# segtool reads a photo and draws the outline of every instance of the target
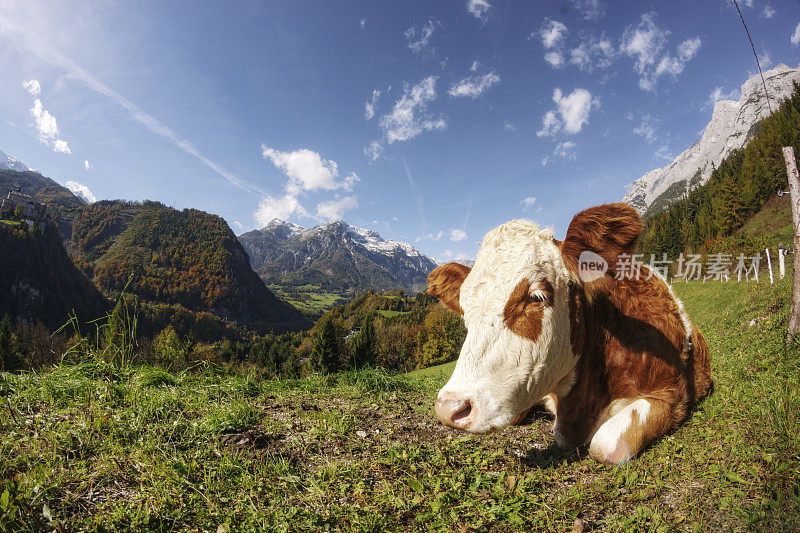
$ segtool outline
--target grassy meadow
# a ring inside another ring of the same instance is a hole
[[[209,368],[175,375],[159,368],[113,365],[88,359],[39,372],[0,375],[0,531],[77,530],[198,531],[298,530],[302,529],[496,531],[539,530],[570,531],[579,518],[585,531],[643,531],[800,530],[800,390],[797,346],[785,350],[782,343],[790,296],[790,278],[775,284],[676,283],[675,289],[711,346],[716,389],[685,424],[626,465],[616,467],[597,464],[582,450],[565,450],[554,446],[550,417],[541,411],[520,426],[487,436],[471,436],[440,426],[431,409],[437,389],[448,379],[453,363],[400,376],[370,369],[295,380],[265,380],[252,368]]]

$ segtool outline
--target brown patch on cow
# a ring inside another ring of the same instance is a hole
[[[601,256],[609,265],[608,275],[613,278],[619,254],[632,254],[637,240],[643,229],[641,218],[635,209],[625,203],[614,203],[593,207],[582,211],[573,217],[561,247],[561,253],[565,265],[575,278],[578,279],[578,263],[581,252],[590,251]],[[604,278],[587,284],[588,296],[595,290],[602,290]]]
[[[692,403],[706,395],[711,387],[710,364],[707,346],[699,330],[693,327],[690,346],[686,344],[686,333],[677,303],[665,282],[656,276],[647,279],[648,267],[642,267],[642,276],[631,279],[609,280],[590,302],[582,285],[575,283],[570,286],[569,301],[572,349],[579,357],[575,368],[576,382],[568,394],[558,399],[557,430],[566,442],[576,445],[586,444],[604,421],[601,414],[612,401],[645,399],[652,405],[646,424],[633,424],[624,441],[634,456],[656,438],[672,430],[686,418]]]
[[[463,315],[463,310],[460,305],[460,287],[472,268],[456,263],[448,263],[433,270],[429,275],[427,279],[428,283],[427,292],[432,295],[438,298],[440,302],[453,311]]]
[[[515,287],[505,305],[503,315],[504,322],[513,332],[532,341],[536,341],[541,333],[544,314],[544,309],[552,304],[554,291],[552,285],[546,280],[542,280],[533,288],[528,280],[522,280]],[[543,298],[534,297],[533,290],[543,294]]]

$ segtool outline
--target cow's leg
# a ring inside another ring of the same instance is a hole
[[[666,402],[648,397],[644,397],[635,400],[620,410],[601,425],[590,441],[589,454],[598,461],[618,464],[629,460],[637,454],[648,444],[664,434],[671,428],[673,417],[673,408]]]

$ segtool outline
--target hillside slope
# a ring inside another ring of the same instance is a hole
[[[411,292],[424,290],[427,274],[436,267],[436,263],[407,243],[385,240],[375,232],[351,226],[341,221],[333,222],[308,229],[276,219],[262,229],[249,232],[238,237],[250,257],[253,267],[266,283],[294,287],[314,284],[325,290],[389,290],[399,288]]]
[[[66,188],[34,171],[20,171],[9,169],[0,169],[0,198],[5,198],[9,191],[14,191],[18,190],[35,198],[47,206],[48,212],[65,240],[69,239],[71,235],[71,227],[77,211],[87,203],[76,196]],[[21,168],[18,164],[13,168]]]
[[[52,330],[64,326],[73,310],[82,323],[102,317],[111,305],[74,265],[65,251],[59,234],[55,226],[49,224],[41,228],[28,229],[25,225],[0,222],[0,317],[7,314],[10,318],[32,322],[41,322]]]
[[[701,138],[665,167],[653,170],[635,181],[622,199],[647,216],[663,211],[667,206],[686,195],[688,191],[707,182],[715,168],[736,150],[740,149],[754,136],[756,124],[770,114],[760,75],[754,75],[741,86],[741,95],[738,101],[723,100],[716,103],[712,117]],[[793,82],[800,82],[800,68],[793,68],[780,64],[764,74],[773,109],[793,93]]]
[[[237,322],[260,331],[294,329],[305,326],[305,321],[297,310],[275,297],[252,270],[247,255],[223,218],[193,209],[176,210],[155,202],[133,203],[118,201],[100,201],[81,209],[76,216],[72,238],[73,255],[104,293],[114,295],[124,290],[150,302],[180,305],[192,311],[208,311],[225,320]]]
[[[794,92],[773,114],[756,125],[752,137],[744,148],[732,152],[713,172],[707,183],[693,190],[684,198],[669,206],[664,212],[653,215],[646,220],[645,230],[639,241],[640,250],[646,254],[668,254],[671,259],[688,250],[703,253],[725,249],[732,241],[732,235],[742,250],[763,248],[767,242],[753,231],[739,231],[745,224],[769,202],[775,201],[777,192],[787,189],[787,178],[782,152],[782,146],[793,146],[796,153],[800,153],[800,84],[794,84]]]

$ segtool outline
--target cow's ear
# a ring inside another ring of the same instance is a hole
[[[641,218],[634,208],[624,203],[612,203],[589,208],[575,215],[570,224],[565,238],[561,245],[562,257],[567,268],[576,280],[582,281],[585,287],[592,285],[600,286],[595,282],[604,280],[615,273],[619,256],[623,254],[633,254],[636,242],[643,229]],[[601,263],[600,258],[607,264],[606,275],[594,280],[591,271],[589,277],[579,270],[579,261],[594,260]]]
[[[471,270],[471,268],[465,266],[457,263],[448,263],[433,270],[429,275],[427,279],[428,283],[427,292],[432,295],[438,298],[440,302],[453,311],[459,314],[464,314],[459,302],[461,285]]]

